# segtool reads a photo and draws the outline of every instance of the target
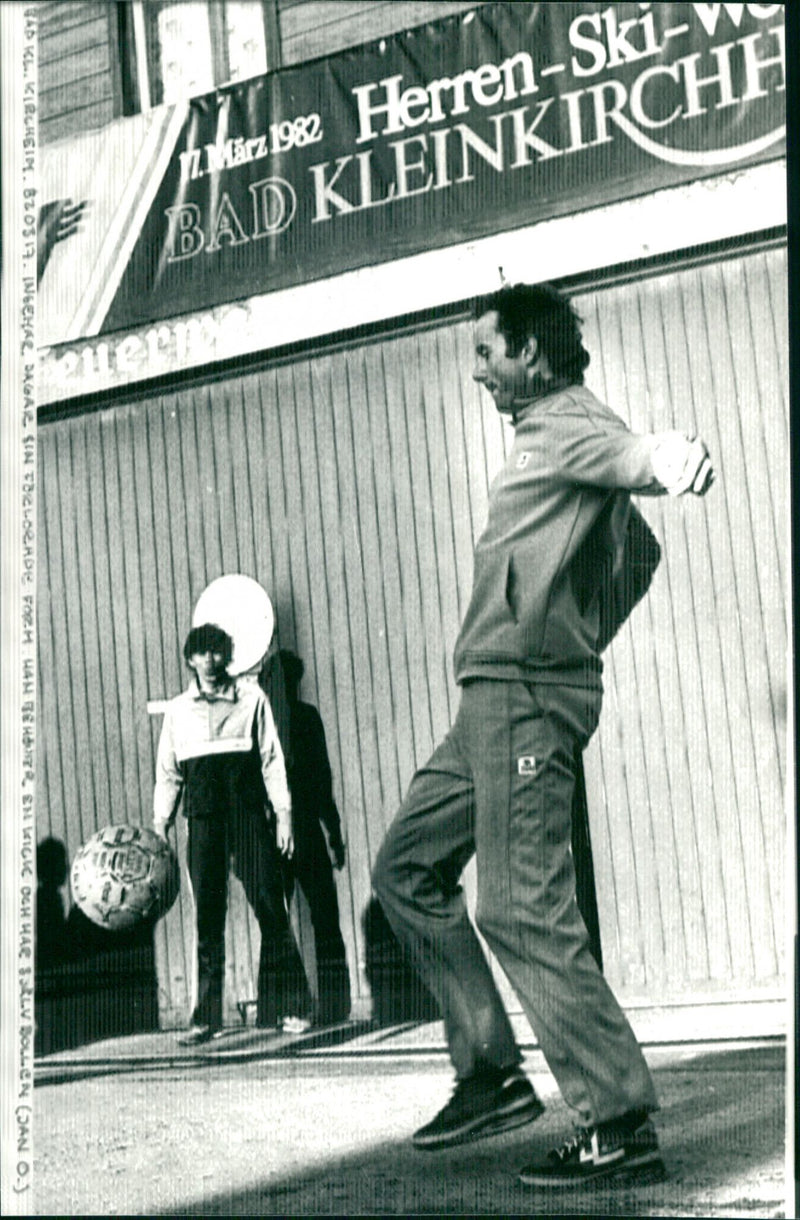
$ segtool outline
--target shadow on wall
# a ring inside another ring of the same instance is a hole
[[[36,1054],[47,1054],[104,1038],[158,1029],[158,1001],[152,925],[149,921],[127,932],[109,932],[93,924],[75,905],[66,914],[62,893],[70,867],[65,846],[60,840],[48,836],[37,845],[36,957],[35,988]]]
[[[364,917],[364,932],[366,951],[366,973],[373,1000],[373,1021],[379,1025],[391,1025],[408,1021],[430,1021],[438,1019],[440,1015],[438,1004],[407,959],[389,924],[377,899],[373,898],[368,905]]]
[[[291,903],[295,888],[299,887],[306,899],[313,929],[317,977],[316,1020],[318,1024],[333,1024],[347,1019],[351,1006],[350,984],[334,872],[342,869],[345,862],[345,849],[339,812],[333,794],[332,774],[323,723],[316,707],[300,699],[300,686],[305,670],[303,659],[288,650],[281,650],[270,664],[265,676],[270,700],[274,702],[282,681],[286,704],[286,722],[282,738],[291,793],[295,849],[291,862],[283,862],[283,879],[287,904]]]

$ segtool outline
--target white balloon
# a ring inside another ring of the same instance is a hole
[[[241,675],[259,666],[267,654],[274,630],[274,611],[268,594],[256,580],[241,574],[231,574],[220,577],[209,584],[201,595],[194,610],[192,626],[214,623],[231,636],[233,643],[233,655],[228,670],[231,675]]]

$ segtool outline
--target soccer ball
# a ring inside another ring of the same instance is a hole
[[[180,877],[177,858],[168,844],[150,829],[127,825],[110,825],[95,833],[77,852],[71,869],[71,888],[75,902],[87,917],[101,927],[113,931],[130,929],[143,920],[160,918],[173,904],[179,891]]]

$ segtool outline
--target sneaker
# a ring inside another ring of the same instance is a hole
[[[200,1045],[220,1036],[221,1030],[208,1025],[192,1025],[186,1033],[178,1037],[177,1041],[179,1045],[186,1046]]]
[[[301,1017],[293,1015],[289,1015],[281,1018],[281,1027],[284,1032],[294,1034],[300,1034],[308,1031],[312,1025],[312,1020],[308,1017]]]
[[[519,1068],[483,1070],[458,1082],[449,1102],[433,1119],[414,1134],[412,1143],[419,1149],[434,1150],[492,1135],[534,1121],[543,1113],[544,1107],[530,1083]]]
[[[519,1181],[526,1186],[555,1187],[573,1186],[582,1182],[610,1178],[632,1182],[653,1182],[663,1180],[667,1173],[659,1152],[657,1136],[651,1121],[638,1115],[633,1121],[625,1116],[620,1120],[601,1124],[578,1132],[561,1147],[549,1153],[543,1161],[524,1168],[519,1175]]]

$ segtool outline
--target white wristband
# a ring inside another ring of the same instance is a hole
[[[707,448],[701,438],[689,438],[684,434],[676,431],[659,434],[655,437],[651,457],[654,475],[669,495],[677,496],[691,491],[697,494],[705,494],[713,481],[713,472]]]

